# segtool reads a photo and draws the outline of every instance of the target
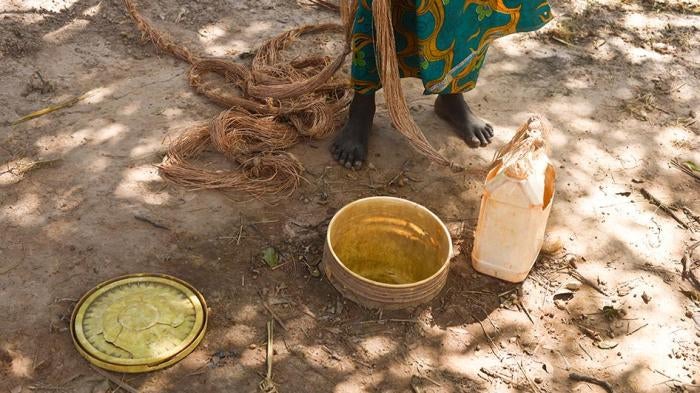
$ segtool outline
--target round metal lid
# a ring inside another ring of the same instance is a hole
[[[171,276],[152,274],[136,274],[113,279],[99,285],[84,295],[74,310],[71,321],[71,331],[76,348],[89,362],[102,368],[114,371],[133,373],[152,371],[170,366],[190,354],[203,338],[207,322],[207,309],[203,296],[194,288],[185,282]]]

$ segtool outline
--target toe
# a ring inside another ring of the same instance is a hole
[[[494,134],[493,128],[491,124],[487,124],[486,126],[487,132],[490,138],[493,138]]]
[[[485,146],[488,144],[487,140],[483,134],[484,134],[483,130],[476,130],[475,133],[476,137],[477,137],[479,142],[481,146]]]
[[[347,152],[343,150],[340,150],[338,156],[337,161],[342,165],[344,165],[347,156]]]
[[[482,134],[488,143],[490,143],[492,138],[492,133],[489,132],[488,129],[484,129],[482,132]]]
[[[351,149],[353,150],[348,151],[343,164],[346,168],[350,169],[353,166],[355,159],[356,154],[355,149]]]
[[[472,133],[468,133],[466,136],[466,143],[471,147],[478,147],[480,144],[480,142],[478,138]]]
[[[362,167],[366,154],[360,149],[356,149],[352,158],[353,166],[355,169],[359,169]]]

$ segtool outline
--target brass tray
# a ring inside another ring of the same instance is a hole
[[[207,323],[207,308],[204,298],[195,288],[183,281],[170,276],[157,274],[135,274],[119,277],[102,283],[84,295],[77,304],[71,317],[71,333],[77,351],[92,364],[107,370],[129,373],[149,372],[170,366],[190,354],[203,338]]]

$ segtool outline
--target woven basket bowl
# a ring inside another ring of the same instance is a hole
[[[438,217],[423,206],[407,200],[390,197],[373,197],[352,202],[341,209],[333,218],[329,224],[323,258],[323,269],[327,278],[343,296],[363,306],[376,309],[393,310],[416,306],[432,300],[445,285],[449,269],[449,261],[452,255],[452,242],[447,228]]]

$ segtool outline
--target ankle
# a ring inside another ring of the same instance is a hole
[[[361,94],[355,93],[352,101],[350,105],[349,113],[350,117],[367,117],[372,118],[374,115],[376,106],[375,103],[375,93],[365,94]]]
[[[440,100],[449,103],[464,103],[465,101],[463,96],[462,93],[457,93],[453,94],[442,94],[438,96],[438,100]]]

